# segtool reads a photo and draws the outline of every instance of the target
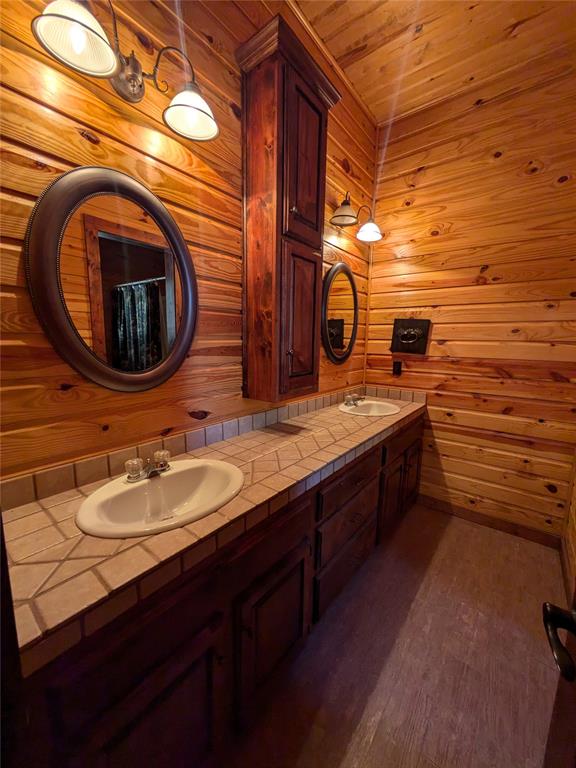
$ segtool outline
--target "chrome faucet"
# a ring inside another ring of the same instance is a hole
[[[345,396],[345,405],[357,407],[359,403],[365,400],[365,396],[361,396],[357,393],[353,393],[353,394]]]
[[[130,459],[124,463],[127,474],[126,481],[132,483],[158,476],[170,468],[169,460],[170,458],[170,452],[166,450],[159,450],[154,453],[153,460],[147,458],[145,464],[142,458]]]

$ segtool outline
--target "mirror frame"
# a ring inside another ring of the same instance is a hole
[[[326,355],[331,362],[335,364],[342,364],[349,358],[352,353],[355,344],[358,328],[359,316],[357,291],[354,276],[348,265],[343,262],[336,262],[325,275],[323,283],[321,314],[321,331],[322,341]],[[341,355],[337,355],[330,345],[328,329],[328,319],[327,314],[330,289],[336,277],[341,274],[345,274],[348,277],[351,287],[353,295],[354,311],[354,316],[353,327],[349,343],[345,352]]]
[[[175,220],[163,204],[146,186],[124,173],[108,168],[87,166],[68,171],[51,182],[38,199],[29,220],[25,240],[25,265],[27,282],[36,314],[45,332],[58,354],[71,366],[91,381],[113,390],[127,392],[142,391],[158,386],[174,374],[188,354],[196,326],[198,302],[197,282],[193,263],[184,238]],[[60,249],[66,227],[71,217],[84,202],[101,195],[114,195],[126,198],[146,211],[160,229],[172,251],[177,264],[182,287],[182,316],[173,346],[167,357],[155,366],[144,371],[132,373],[118,370],[101,360],[82,340],[73,322],[66,305],[60,277]]]

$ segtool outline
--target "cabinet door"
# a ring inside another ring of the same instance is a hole
[[[330,564],[319,572],[315,579],[314,620],[319,620],[326,609],[373,551],[375,545],[377,528],[376,510],[373,510],[372,514],[364,524],[356,533],[346,546]]]
[[[421,440],[417,440],[408,448],[405,454],[405,489],[404,493],[405,499],[405,510],[409,509],[416,501],[418,494],[418,490],[420,473],[422,444]]]
[[[379,535],[380,541],[391,533],[399,521],[404,511],[405,478],[404,453],[387,466],[382,475],[382,486],[380,502],[379,523]]]
[[[182,768],[189,766],[203,766],[213,759],[215,745],[220,729],[221,656],[219,647],[221,616],[215,621],[201,630],[173,655],[144,677],[136,688],[90,727],[79,740],[81,746],[73,751],[73,756],[63,755],[57,764],[73,768],[125,768],[132,765],[159,768]]]
[[[295,71],[288,67],[286,78],[285,158],[284,177],[284,233],[293,236],[314,247],[319,248],[322,240],[324,212],[327,115],[326,108],[305,82]]]
[[[312,573],[312,546],[307,537],[301,543],[260,578],[238,599],[236,606],[236,625],[235,629],[237,652],[237,692],[238,716],[241,721],[248,717],[261,687],[276,669],[291,653],[296,651],[306,637],[310,625]]]
[[[284,240],[282,256],[282,326],[280,330],[280,391],[283,394],[317,391],[319,370],[319,331],[321,291],[321,255],[307,246]]]

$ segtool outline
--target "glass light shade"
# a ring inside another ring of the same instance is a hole
[[[352,226],[358,223],[358,218],[356,212],[351,205],[349,193],[346,193],[346,196],[340,205],[336,210],[330,219],[330,224],[341,227]]]
[[[364,242],[375,242],[382,239],[382,234],[378,226],[371,217],[366,223],[361,226],[357,233],[356,238]]]
[[[175,95],[163,113],[163,119],[167,126],[176,133],[186,138],[198,141],[206,141],[216,138],[220,132],[211,109],[201,94],[198,86],[194,83],[188,83],[184,90]]]
[[[71,68],[85,75],[102,78],[110,78],[117,72],[119,60],[111,46],[104,30],[95,17],[83,6],[73,0],[55,0],[46,6],[43,13],[32,21],[32,32],[43,48],[55,58]]]

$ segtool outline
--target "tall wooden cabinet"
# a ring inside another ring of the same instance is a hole
[[[238,50],[237,58],[243,72],[244,201],[245,209],[244,246],[245,321],[244,336],[244,395],[256,399],[275,401],[316,391],[318,387],[321,295],[327,123],[328,110],[340,98],[338,93],[282,18],[277,17]]]

